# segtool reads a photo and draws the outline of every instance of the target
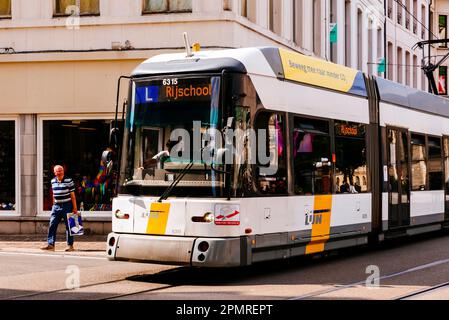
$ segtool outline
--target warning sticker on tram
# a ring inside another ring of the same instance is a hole
[[[240,224],[240,206],[238,205],[216,205],[215,208],[215,223],[216,225],[239,226]]]

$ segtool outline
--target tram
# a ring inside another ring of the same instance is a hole
[[[110,260],[146,262],[197,267],[234,267],[250,265],[259,262],[312,254],[443,229],[449,226],[449,101],[381,78],[367,76],[359,71],[279,48],[263,47],[159,55],[144,62],[135,69],[130,77],[129,102],[126,108],[125,129],[121,150],[119,194],[113,201],[112,232],[107,239],[107,255]]]

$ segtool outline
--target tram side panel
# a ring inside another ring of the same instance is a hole
[[[301,254],[303,249],[305,253],[314,253],[337,247],[332,241],[341,238],[356,238],[371,233],[372,209],[372,195],[370,190],[364,193],[342,194],[337,194],[338,189],[334,188],[334,193],[328,195],[292,196],[287,198],[288,205],[285,209],[284,198],[245,200],[253,203],[252,208],[256,208],[261,226],[256,247],[260,248],[272,244],[273,234],[278,233],[275,241],[278,245],[281,241],[290,243],[305,244],[305,248],[291,252]],[[321,119],[330,123],[333,138],[335,138],[332,124],[337,121],[344,121],[363,124],[368,128],[370,122],[368,99],[335,91],[268,78],[251,74],[251,78],[265,109],[276,111],[287,112],[290,117]],[[345,246],[355,245],[359,242],[348,242],[339,244]],[[372,177],[366,177],[369,182]],[[289,232],[285,235],[282,230]]]
[[[443,185],[443,175],[442,154],[440,160],[436,160],[437,165],[435,170],[435,161],[429,161],[427,150],[430,140],[440,141],[441,152],[443,151],[442,136],[447,134],[449,126],[449,119],[385,102],[380,102],[380,122],[382,134],[383,154],[383,168],[382,219],[383,231],[423,226],[436,223],[444,222],[445,200],[445,193]],[[422,232],[435,230],[431,227],[422,229]],[[410,234],[419,233],[419,228],[409,232]],[[424,145],[420,146],[421,140]],[[441,166],[441,171],[437,168]],[[431,173],[436,170],[436,174]],[[408,183],[403,182],[408,179]]]

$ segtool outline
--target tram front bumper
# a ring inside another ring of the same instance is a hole
[[[155,236],[111,233],[108,237],[107,246],[107,256],[109,260],[145,262],[151,263],[177,265],[184,265],[196,267],[235,267],[246,265],[248,260],[246,256],[247,239],[245,237],[241,238],[207,238]]]

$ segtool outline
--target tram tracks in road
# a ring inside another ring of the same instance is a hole
[[[6,298],[3,300],[22,300],[36,298],[34,299],[41,300],[39,299],[46,300],[44,296],[48,296],[60,294],[61,296],[61,300],[63,300],[63,294],[76,294],[80,292],[80,290],[89,289],[89,288],[93,289],[96,287],[111,285],[128,284],[131,280],[127,278],[126,279],[122,279],[110,281],[94,283],[86,285],[83,285],[78,288],[74,289],[57,289],[55,290],[18,295]],[[139,294],[148,293],[155,291],[163,290],[175,287],[178,287],[175,285],[160,285],[162,286],[149,289],[115,295],[112,295],[95,299],[100,301],[105,300],[110,300]],[[85,293],[86,295],[89,293]]]
[[[288,300],[305,300],[317,298],[320,296],[335,292],[358,287],[366,284],[366,279],[361,281],[345,285],[335,286],[332,288],[315,291],[307,294],[296,297],[291,298]],[[449,264],[449,259],[442,259],[444,260],[439,260],[429,263],[421,265],[398,272],[393,273],[388,275],[382,276],[376,279],[380,281],[416,272],[438,266],[445,264]],[[431,291],[442,290],[442,288],[449,288],[449,282],[416,292],[418,293],[411,294],[409,293],[410,297],[424,294]],[[409,296],[405,296],[396,300],[405,300],[402,298],[409,298]]]
[[[424,298],[429,295],[434,294],[447,289],[449,290],[449,282],[446,282],[441,284],[433,286],[429,288],[417,291],[403,296],[396,299],[397,300],[414,300],[414,298]],[[449,296],[447,298],[449,301]]]
[[[194,269],[181,267],[152,274],[140,274],[118,278],[113,280],[87,283],[74,290],[64,288],[48,291],[26,293],[6,298],[6,300],[37,299],[73,299],[112,300],[148,294],[162,292],[175,288],[192,285],[197,286],[238,285],[239,280],[247,279],[251,276],[267,276],[267,268],[253,268],[240,270],[239,274],[236,278],[235,270],[224,269],[221,278],[217,279],[216,274],[216,270]],[[293,300],[319,299],[328,294],[347,289],[360,287],[366,285],[366,280],[348,284],[336,285],[330,288],[315,291],[299,296],[288,299]],[[449,264],[449,259],[443,259],[434,261],[404,270],[382,276],[377,279],[380,281],[401,276],[443,265]],[[449,288],[449,282],[447,282],[425,289],[407,294],[398,298],[394,297],[393,299],[402,300],[407,300]],[[281,267],[269,270],[273,271],[282,271]],[[286,268],[287,272],[294,269]]]

